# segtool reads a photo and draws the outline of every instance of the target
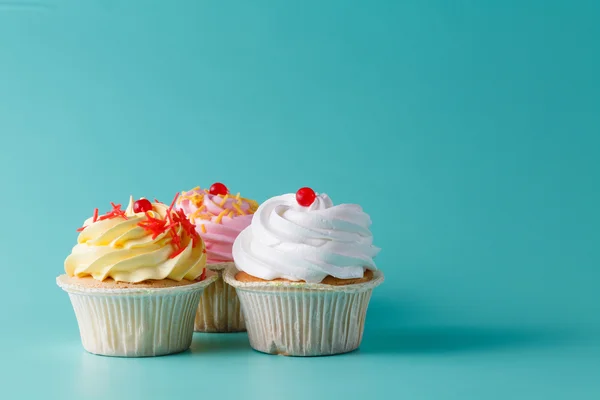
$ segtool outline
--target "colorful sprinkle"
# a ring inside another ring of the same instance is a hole
[[[221,207],[223,207],[227,201],[228,197],[229,199],[229,194],[225,194],[224,198],[223,196],[223,201],[218,205]]]
[[[111,203],[111,207],[112,205],[113,209],[105,214],[96,219],[99,221],[120,217],[124,218],[126,220],[128,219],[126,215],[125,216],[125,211],[121,210],[121,204],[117,204],[115,205],[112,201]]]
[[[180,194],[177,193],[167,210],[165,217],[163,218],[157,213],[149,210],[144,213],[146,218],[137,223],[138,226],[148,232],[154,240],[161,235],[168,231],[171,240],[170,243],[173,248],[169,258],[175,258],[185,250],[186,246],[183,246],[181,233],[185,234],[190,237],[192,246],[194,247],[201,242],[194,223],[194,219],[188,220],[182,210],[173,211]],[[94,209],[92,220],[94,222],[120,217],[126,220],[129,219],[121,208],[121,204],[115,204],[111,202],[112,210],[101,216],[98,216],[98,208]],[[76,229],[81,233],[88,225]],[[205,205],[202,205],[199,210],[203,209]],[[156,198],[155,203],[160,203]]]
[[[246,214],[242,209],[237,203],[232,203],[233,206],[240,215],[246,215]]]
[[[201,207],[203,204],[204,200],[204,196],[200,194],[195,194],[188,198],[196,207]]]
[[[104,220],[118,217],[122,217],[126,220],[129,218],[125,215],[125,211],[121,210],[121,204],[115,204],[111,202],[113,209],[102,216],[98,217],[98,209],[95,207],[92,220],[92,224],[93,223]],[[81,232],[88,226],[84,226],[77,229],[77,232]]]
[[[175,196],[167,211],[167,215],[169,215],[173,208],[180,194],[179,195],[179,191]]]
[[[185,249],[186,248],[182,246],[180,247],[172,253],[170,254],[169,259],[172,259],[176,257],[182,253]]]
[[[149,211],[145,213],[147,219],[138,223],[137,225],[152,234],[152,240],[156,239],[159,235],[163,234],[169,228],[166,223],[167,221],[162,219],[156,218],[151,215]]]
[[[222,219],[228,212],[228,210],[223,210],[217,217],[215,221],[215,222],[220,224],[222,220]]]

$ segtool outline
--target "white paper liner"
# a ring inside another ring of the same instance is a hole
[[[207,264],[207,268],[216,272],[217,279],[205,289],[201,296],[197,310],[195,319],[194,330],[198,332],[222,333],[246,331],[246,329],[241,310],[241,306],[237,295],[235,289],[223,281],[223,271],[229,268],[234,268],[234,262],[225,262],[227,263]]]
[[[225,282],[235,287],[241,303],[251,346],[256,350],[266,353],[295,356],[314,356],[338,354],[352,351],[358,348],[362,339],[367,309],[373,288],[382,283],[384,278],[380,271],[374,271],[373,279],[364,283],[339,286],[294,282],[240,282],[235,279],[235,275],[238,271],[233,268],[225,271],[224,278]]]
[[[60,275],[56,280],[58,285],[69,294],[78,322],[82,344],[85,350],[91,353],[108,356],[136,357],[155,356],[177,353],[188,349],[192,341],[194,318],[201,292],[217,278],[214,276],[190,285],[161,288],[92,288],[70,283],[66,275]]]

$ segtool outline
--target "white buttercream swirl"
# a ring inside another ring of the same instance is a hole
[[[335,206],[326,194],[319,194],[311,206],[307,207],[300,206],[295,199],[295,194],[287,194],[269,199],[259,207],[254,216],[251,225],[240,234],[234,243],[233,250],[233,257],[237,267],[250,275],[267,280],[280,278],[296,281],[319,283],[328,275],[341,279],[363,278],[365,268],[373,270],[377,269],[373,259],[380,249],[372,245],[373,238],[369,228],[371,224],[370,218],[358,204],[343,204]]]

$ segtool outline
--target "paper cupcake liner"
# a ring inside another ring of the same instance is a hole
[[[195,318],[194,330],[198,332],[218,332],[222,333],[246,331],[246,327],[244,321],[241,310],[241,306],[237,295],[235,289],[223,281],[223,271],[229,268],[234,268],[234,263],[228,262],[229,263],[208,264],[207,268],[216,272],[217,279],[207,287],[201,295]]]
[[[374,271],[373,279],[364,283],[340,286],[292,282],[240,282],[235,279],[236,269],[225,270],[224,281],[236,288],[242,307],[251,346],[256,350],[266,353],[294,356],[314,356],[340,354],[352,351],[359,347],[362,339],[368,305],[373,288],[382,283],[384,278],[380,271]]]
[[[75,312],[79,327],[82,344],[85,350],[91,353],[108,356],[137,357],[166,355],[183,351],[190,347],[192,339],[195,312],[202,291],[217,278],[211,277],[191,285],[162,288],[139,288],[107,289],[86,287],[68,282],[66,275],[57,277],[57,284],[68,293]]]

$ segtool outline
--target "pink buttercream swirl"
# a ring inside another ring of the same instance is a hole
[[[196,226],[197,231],[205,242],[208,263],[233,262],[232,251],[233,243],[240,232],[250,225],[254,213],[259,205],[253,200],[242,198],[237,195],[211,195],[208,190],[195,188],[189,191],[182,192],[178,200],[176,207],[183,210],[186,215]]]

